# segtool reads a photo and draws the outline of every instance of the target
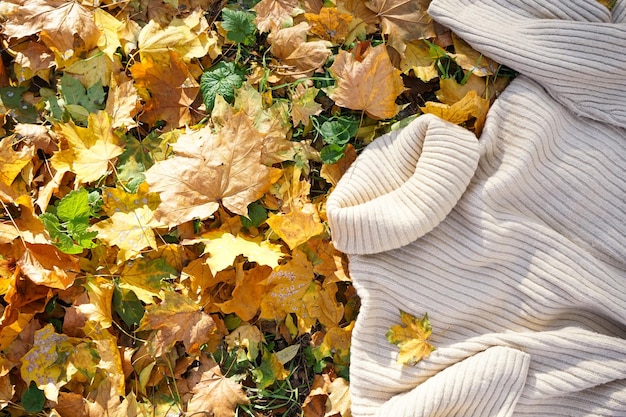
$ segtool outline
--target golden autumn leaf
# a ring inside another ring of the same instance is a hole
[[[171,130],[193,122],[191,106],[199,91],[199,85],[187,66],[174,50],[163,53],[169,56],[169,63],[162,65],[148,59],[134,64],[129,68],[135,81],[135,86],[139,89],[140,95],[145,101],[144,110],[140,116],[141,120],[151,125],[160,120],[167,122],[167,128]]]
[[[118,212],[114,213],[107,219],[101,221],[89,227],[88,231],[94,231],[98,232],[98,238],[105,241],[112,246],[117,246],[120,250],[118,260],[125,261],[134,257],[144,249],[149,247],[155,249],[157,246],[155,236],[152,228],[163,226],[154,219],[154,211],[147,206],[143,206],[129,212]]]
[[[226,208],[236,214],[247,216],[247,206],[258,199],[269,189],[272,169],[261,163],[263,137],[251,124],[250,120],[244,112],[239,112],[227,120],[227,124],[215,135],[208,126],[181,136],[173,147],[176,155],[172,158],[157,163],[145,173],[151,191],[160,193],[161,203],[155,213],[157,219],[171,227],[196,218],[204,219],[212,215],[218,208],[220,203]]]
[[[241,385],[233,380],[222,375],[219,365],[202,373],[199,383],[194,386],[193,391],[193,396],[187,406],[187,413],[191,415],[196,414],[205,414],[209,409],[214,417],[234,417],[237,406],[242,405],[249,404],[249,400],[243,390]]]
[[[277,235],[292,249],[293,249],[306,242],[313,237],[318,235],[324,232],[325,228],[320,219],[314,204],[308,203],[301,208],[296,208],[285,214],[271,214],[266,222]]]
[[[162,356],[172,348],[177,341],[182,341],[186,349],[190,354],[199,353],[201,345],[208,342],[215,328],[215,323],[211,317],[202,311],[198,305],[185,296],[171,291],[165,291],[162,304],[146,306],[145,314],[139,326],[139,330],[155,330],[150,339],[150,347],[155,357]]]
[[[26,242],[36,244],[48,244],[51,242],[50,237],[39,217],[35,215],[35,209],[31,198],[27,195],[22,195],[14,200],[12,205],[20,217],[0,220],[0,244],[13,242],[18,237]]]
[[[366,0],[365,5],[376,13],[380,19],[383,34],[389,35],[389,45],[403,55],[406,43],[418,39],[435,37],[435,33],[432,18],[428,15],[427,10],[431,0]]]
[[[224,314],[234,313],[240,318],[245,321],[249,321],[253,319],[259,311],[262,299],[267,292],[267,284],[266,280],[272,271],[272,268],[265,266],[258,266],[250,270],[237,269],[235,287],[232,292],[230,299],[217,305]]]
[[[311,28],[309,24],[305,22],[301,22],[297,25],[292,27],[281,28],[272,32],[268,38],[271,45],[272,54],[286,67],[277,72],[282,75],[290,75],[296,77],[300,77],[308,75],[321,68],[331,54],[330,48],[332,44],[325,40],[307,41],[307,33]]]
[[[319,36],[321,38],[332,42],[336,44],[345,40],[350,30],[350,24],[354,18],[351,14],[343,13],[336,7],[322,7],[318,14],[312,13],[305,13],[305,17],[311,25],[310,32],[315,35]]]
[[[431,55],[430,46],[421,40],[417,40],[406,44],[405,52],[400,62],[400,67],[403,73],[408,74],[412,69],[415,76],[421,80],[427,82],[436,78],[440,75],[435,67],[435,60]]]
[[[197,8],[184,18],[173,18],[166,27],[162,27],[157,21],[152,20],[140,30],[138,37],[138,45],[140,57],[142,62],[149,60],[156,65],[163,66],[169,65],[172,51],[185,62],[189,62],[194,58],[204,57],[208,52],[211,41],[208,35],[208,23],[201,9]]]
[[[53,167],[61,171],[70,171],[75,173],[77,183],[86,183],[96,181],[106,174],[112,168],[111,160],[122,154],[123,150],[120,144],[119,137],[113,132],[110,117],[104,110],[99,112],[90,114],[88,118],[88,127],[86,128],[75,125],[71,120],[67,123],[60,123],[55,126],[55,131],[67,141],[68,148],[55,153],[51,159]]]
[[[250,262],[255,262],[260,265],[267,265],[273,268],[277,266],[279,261],[283,256],[280,245],[274,244],[261,238],[252,239],[218,230],[205,233],[200,238],[187,240],[183,241],[182,244],[188,244],[203,243],[205,248],[203,253],[209,255],[206,262],[214,275],[223,270],[233,265],[235,258],[240,255],[244,255]]]
[[[20,172],[33,158],[35,150],[33,146],[22,146],[19,150],[15,150],[13,146],[14,136],[9,136],[0,140],[0,165],[3,169],[0,169],[0,181],[9,186],[11,185]]]
[[[76,307],[78,311],[87,317],[93,327],[99,329],[105,329],[111,327],[113,322],[111,307],[111,302],[114,290],[114,286],[112,282],[102,277],[88,277],[85,287],[89,296],[89,303],[81,304]]]
[[[4,24],[4,33],[10,38],[22,38],[38,34],[40,39],[50,48],[61,55],[62,59],[66,60],[82,51],[86,52],[97,46],[100,36],[100,32],[94,21],[93,11],[77,0],[5,0],[19,6],[15,11],[8,16],[8,20]]]
[[[461,100],[451,105],[434,102],[427,102],[424,107],[421,107],[422,112],[436,115],[443,119],[455,124],[462,125],[473,121],[473,131],[479,136],[485,121],[490,104],[489,100],[479,97],[475,90],[470,90]]]
[[[400,317],[403,324],[392,326],[387,333],[386,337],[389,342],[398,346],[400,350],[397,360],[399,364],[413,365],[429,355],[436,348],[427,341],[433,331],[427,314],[424,315],[422,319],[418,319],[414,316],[401,310]]]
[[[337,81],[337,86],[330,96],[337,105],[354,110],[364,110],[367,115],[375,119],[384,119],[394,117],[401,108],[395,102],[396,98],[404,89],[400,71],[393,67],[386,49],[386,45],[380,45],[367,51],[363,60],[359,61],[351,54],[341,49],[330,69],[331,73]]]

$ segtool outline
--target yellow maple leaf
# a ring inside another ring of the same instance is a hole
[[[114,288],[113,283],[101,277],[93,277],[89,276],[84,286],[89,296],[90,303],[81,304],[77,306],[77,310],[86,316],[91,323],[92,328],[97,329],[105,329],[111,327],[113,322],[112,315],[111,304]]]
[[[56,124],[55,129],[67,142],[69,149],[62,150],[53,155],[51,159],[52,164],[57,170],[74,172],[76,176],[76,183],[82,183],[93,182],[106,175],[111,167],[111,160],[122,154],[123,150],[119,145],[119,137],[113,132],[109,116],[104,110],[89,115],[87,128],[76,126],[73,121]]]
[[[38,34],[40,39],[51,49],[60,54],[63,60],[79,55],[79,51],[86,52],[96,47],[100,36],[100,32],[94,21],[93,11],[76,0],[71,1],[61,0],[5,0],[11,3],[20,6],[8,16],[8,20],[3,25],[3,31],[10,38],[20,38]]]
[[[148,247],[155,249],[157,245],[154,233],[151,229],[162,225],[154,220],[154,212],[147,206],[142,206],[130,212],[118,212],[114,213],[107,219],[99,222],[89,227],[88,231],[97,231],[99,239],[106,241],[110,245],[116,245],[120,251],[118,257],[119,261],[125,261],[132,258]]]
[[[111,59],[112,59],[117,50],[121,45],[118,33],[123,29],[124,23],[102,9],[99,8],[94,11],[94,21],[101,33],[97,43],[98,47],[102,51]]]
[[[429,45],[422,40],[418,40],[406,44],[405,53],[400,62],[400,67],[403,73],[407,74],[412,70],[417,78],[425,82],[435,79],[440,75],[435,67],[436,58],[435,60],[431,54]]]
[[[2,168],[0,171],[0,181],[9,186],[10,186],[21,171],[32,159],[34,156],[35,148],[32,146],[22,146],[19,150],[15,150],[13,147],[14,136],[9,136],[0,140],[0,165]]]
[[[271,214],[266,222],[277,235],[292,249],[293,249],[306,242],[313,237],[318,235],[324,232],[325,228],[321,222],[315,206],[311,203],[307,203],[301,208],[292,209],[288,214]]]
[[[490,101],[478,96],[475,90],[470,90],[461,100],[451,105],[434,102],[427,102],[424,107],[421,107],[422,112],[433,114],[452,123],[470,128],[479,136],[482,130],[487,114],[490,105]]]
[[[433,331],[427,314],[424,315],[422,319],[418,319],[414,316],[401,310],[400,317],[403,325],[395,325],[390,328],[386,335],[387,340],[391,343],[397,345],[400,349],[397,361],[400,364],[414,365],[430,354],[436,348],[427,341]]]
[[[123,126],[128,129],[138,126],[138,124],[135,118],[140,108],[140,99],[136,88],[132,79],[119,81],[112,76],[107,99],[105,111],[111,115],[113,128],[118,128]]]
[[[212,215],[218,209],[220,201],[228,210],[240,215],[247,216],[247,206],[258,199],[269,189],[272,169],[261,163],[263,144],[263,137],[252,125],[246,114],[240,111],[231,117],[218,133],[214,134],[209,125],[181,136],[173,147],[176,156],[157,163],[148,170],[145,175],[151,191],[160,193],[161,203],[155,213],[157,219],[171,227],[196,218],[204,219]]]
[[[249,404],[249,400],[241,385],[230,378],[223,376],[218,365],[213,368],[202,373],[199,381],[194,387],[192,391],[193,395],[187,406],[187,413],[192,415],[195,414],[205,414],[209,409],[214,417],[234,417],[237,406],[242,405]]]
[[[164,29],[157,21],[152,20],[142,28],[138,36],[138,44],[140,57],[142,62],[149,60],[160,66],[166,67],[169,63],[171,56],[170,52],[175,52],[184,62],[188,62],[195,58],[199,58],[207,55],[211,42],[208,33],[208,25],[202,9],[197,8],[184,18],[173,18]]]
[[[51,245],[39,244],[26,244],[26,249],[21,257],[17,262],[23,274],[27,276],[34,283],[52,288],[65,289],[72,285],[80,268],[76,257],[62,253],[55,247]]]
[[[305,13],[304,16],[311,25],[310,33],[311,33],[334,43],[339,43],[345,40],[350,30],[350,26],[349,26],[353,19],[352,14],[343,13],[336,7],[322,7],[318,14],[312,13]]]
[[[359,61],[351,54],[341,49],[330,69],[331,73],[337,81],[337,87],[333,91],[330,96],[338,106],[344,107],[354,110],[364,110],[366,114],[375,119],[384,119],[394,117],[401,108],[395,102],[396,98],[404,89],[401,72],[392,66],[385,44],[367,50],[363,60]]]
[[[302,299],[313,284],[314,277],[313,266],[302,251],[297,249],[292,252],[292,259],[287,263],[276,268],[267,279],[268,290],[261,302],[261,318],[280,321],[285,320],[288,314],[295,313],[298,319],[298,331],[302,333],[309,331],[316,322],[316,318],[310,315],[305,304]]]
[[[206,260],[206,264],[210,267],[211,271],[214,275],[223,270],[233,265],[235,258],[240,255],[244,255],[251,262],[255,262],[261,265],[267,265],[273,268],[278,266],[278,262],[283,256],[280,245],[272,244],[271,242],[257,238],[253,239],[217,230],[204,233],[200,238],[185,240],[181,244],[188,244],[203,243],[205,247],[203,253],[209,255]]]

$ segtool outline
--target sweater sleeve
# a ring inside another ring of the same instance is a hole
[[[461,36],[477,50],[500,63],[508,66],[541,84],[552,96],[576,114],[622,127],[626,127],[626,108],[622,105],[626,100],[626,12],[624,2],[618,2],[612,13],[597,0],[587,0],[571,2],[548,0],[433,0],[428,11],[433,18]]]
[[[341,183],[328,200],[327,209],[330,225],[334,232],[334,243],[336,248],[347,253],[356,254],[375,253],[394,249],[410,243],[427,233],[439,224],[453,208],[467,187],[478,164],[479,148],[477,139],[471,132],[431,115],[423,115],[402,130],[380,137],[361,154],[358,162],[342,178]],[[354,230],[359,230],[359,235],[355,236]]]
[[[519,350],[506,347],[494,346],[453,365],[437,374],[407,393],[393,397],[379,409],[377,416],[412,417],[482,417],[486,416],[507,417],[512,415],[515,405],[524,387],[529,365],[529,355]]]

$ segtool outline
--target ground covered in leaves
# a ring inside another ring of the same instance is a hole
[[[350,416],[348,372],[350,337],[360,302],[351,284],[345,257],[334,249],[325,214],[325,200],[358,152],[378,135],[403,126],[421,112],[433,113],[479,133],[491,101],[510,79],[511,72],[481,56],[447,30],[434,24],[426,13],[429,0],[268,0],[254,1],[166,0],[7,0],[0,3],[0,296],[0,415],[95,416]]]

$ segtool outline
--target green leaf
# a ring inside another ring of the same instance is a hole
[[[41,412],[45,403],[45,396],[43,391],[39,389],[34,381],[31,381],[29,386],[22,395],[21,400],[22,406],[26,412],[32,413],[36,413]]]
[[[215,103],[215,99],[218,94],[231,104],[234,100],[235,94],[235,90],[241,86],[245,78],[245,70],[239,67],[234,63],[221,61],[210,68],[202,74],[200,81],[200,88],[204,102],[208,111],[212,110]]]
[[[348,118],[340,118],[338,119],[331,119],[323,122],[319,129],[319,131],[325,143],[333,145],[346,145],[353,136],[357,133],[359,122]]]
[[[222,10],[222,28],[226,30],[228,39],[237,43],[251,44],[254,40],[253,36],[256,30],[256,26],[254,22],[255,16],[254,14],[240,10],[231,10],[226,8]]]
[[[82,84],[79,80],[68,75],[65,73],[61,79],[61,89],[65,104],[65,108],[69,111],[70,115],[78,121],[85,122],[90,113],[95,113],[99,110],[103,110],[105,103],[105,93],[102,85],[99,81],[95,84],[87,89]]]
[[[268,217],[267,211],[259,202],[254,202],[248,206],[248,217],[241,217],[241,221],[242,225],[246,228],[255,227],[259,227]]]
[[[145,313],[145,308],[134,292],[130,290],[120,288],[115,286],[112,299],[113,310],[117,313],[128,327],[138,326]]]
[[[320,156],[322,160],[325,164],[332,164],[337,162],[344,156],[344,152],[346,148],[346,145],[342,145],[330,144],[322,148],[320,152]]]
[[[0,113],[7,113],[21,123],[37,123],[38,115],[32,104],[27,102],[23,99],[22,94],[28,89],[25,87],[4,87],[0,89]]]
[[[79,188],[81,189],[71,191],[58,204],[56,213],[59,219],[63,221],[70,221],[82,218],[88,218],[91,212],[91,209],[89,203],[89,192],[84,188]]]

